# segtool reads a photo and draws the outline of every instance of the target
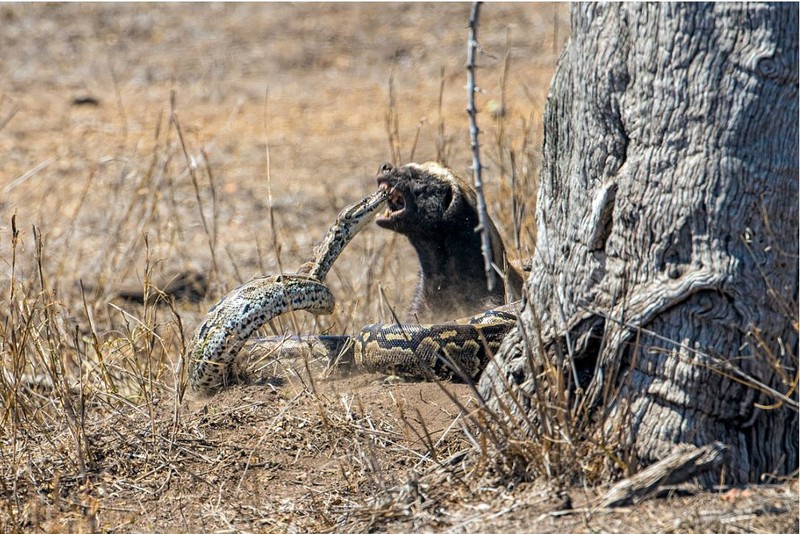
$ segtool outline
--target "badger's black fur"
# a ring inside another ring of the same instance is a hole
[[[431,323],[472,315],[505,303],[506,291],[514,301],[521,296],[522,277],[506,260],[503,242],[493,223],[489,221],[489,227],[494,263],[505,272],[505,277],[497,277],[498,283],[491,293],[487,289],[480,234],[474,230],[479,225],[475,190],[447,169],[435,163],[410,164],[398,167],[387,164],[381,165],[377,178],[379,186],[395,188],[387,203],[387,213],[377,218],[377,225],[406,235],[418,255],[420,272],[417,288],[409,312],[409,320]]]

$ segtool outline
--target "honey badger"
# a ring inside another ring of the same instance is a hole
[[[481,236],[475,230],[479,223],[475,190],[448,169],[434,162],[419,164],[411,163],[398,167],[385,163],[381,165],[377,177],[379,188],[394,189],[390,194],[385,213],[375,219],[379,226],[405,235],[417,253],[419,264],[419,277],[417,287],[408,312],[409,320],[425,323],[436,323],[475,314],[504,304],[507,292],[511,301],[521,298],[522,276],[506,260],[503,242],[493,222],[488,222],[494,263],[505,273],[492,291],[488,292],[481,249]]]

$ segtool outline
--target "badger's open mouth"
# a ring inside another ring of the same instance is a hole
[[[394,188],[391,188],[386,204],[386,208],[383,214],[379,214],[376,219],[376,223],[387,223],[397,219],[405,213],[406,207],[406,200],[403,193]],[[383,190],[392,187],[386,182],[379,182],[379,188]]]

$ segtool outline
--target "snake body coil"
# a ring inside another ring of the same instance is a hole
[[[370,221],[385,201],[389,191],[383,189],[342,210],[324,238],[315,248],[313,258],[302,265],[297,274],[258,277],[231,291],[209,310],[193,336],[187,358],[191,366],[188,383],[193,391],[208,392],[227,383],[230,377],[232,363],[244,344],[253,333],[271,319],[290,311],[305,310],[315,314],[328,314],[333,311],[335,299],[323,280],[333,264],[352,237]]]
[[[461,381],[476,380],[499,347],[504,337],[516,323],[516,315],[510,312],[507,306],[501,309],[491,310],[455,323],[430,325],[410,324],[375,324],[364,327],[354,340],[352,360],[354,367],[361,370],[417,379],[439,379]]]
[[[246,341],[257,329],[273,318],[290,311],[306,310],[316,314],[328,314],[333,311],[335,300],[329,289],[321,282],[308,276],[292,275],[257,277],[229,293],[209,311],[194,337],[192,353],[195,363],[190,376],[190,383],[194,389],[208,390],[226,384],[232,363]]]

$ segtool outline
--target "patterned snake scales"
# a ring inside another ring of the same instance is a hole
[[[305,310],[315,314],[331,314],[336,300],[324,282],[332,265],[350,240],[369,223],[385,203],[389,193],[386,187],[376,192],[342,210],[322,241],[315,247],[313,258],[302,265],[296,274],[257,277],[231,291],[211,308],[195,332],[189,346],[187,360],[190,364],[189,385],[194,392],[207,393],[229,383],[233,361],[245,343],[256,330],[270,320],[289,311]],[[362,370],[417,378],[474,379],[479,375],[505,335],[517,320],[510,307],[503,307],[449,324],[438,325],[400,324],[375,324],[366,326],[343,347],[336,348],[340,358]]]

